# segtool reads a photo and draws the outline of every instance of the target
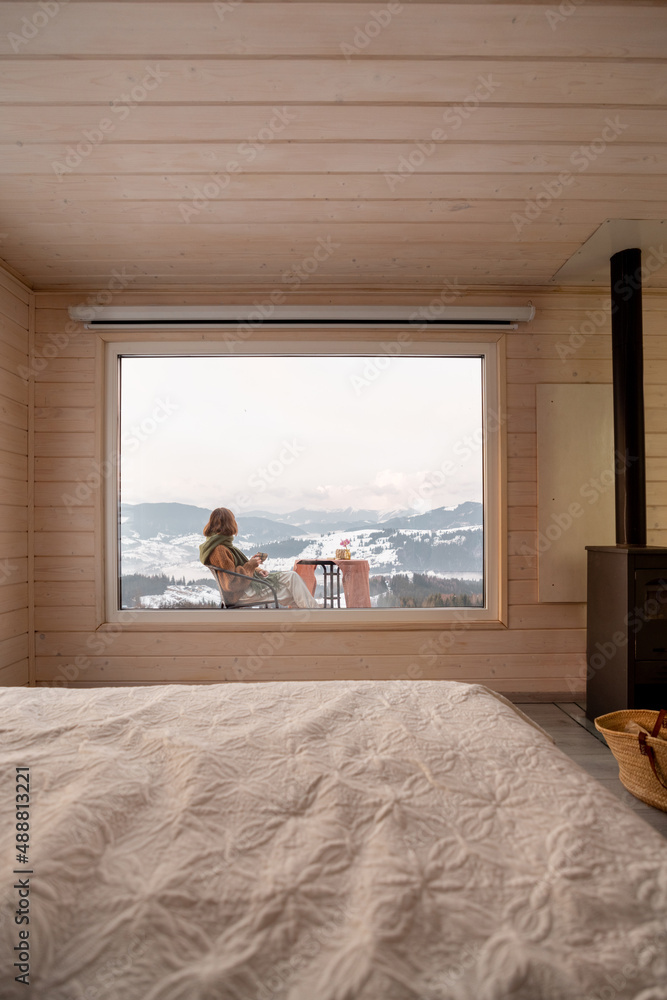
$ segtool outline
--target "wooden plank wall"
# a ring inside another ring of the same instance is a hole
[[[29,609],[28,528],[30,498],[28,440],[30,386],[28,377],[29,367],[30,292],[27,288],[0,268],[0,686],[27,684],[29,679]]]
[[[99,491],[69,512],[61,499],[92,473],[100,459],[101,400],[95,383],[95,334],[83,333],[61,340],[68,324],[67,305],[85,303],[87,292],[37,294],[36,350],[59,341],[62,347],[35,380],[35,609],[37,682],[80,685],[318,678],[389,678],[399,676],[456,679],[483,683],[504,693],[529,693],[536,698],[583,694],[585,671],[585,604],[538,604],[536,544],[537,540],[536,385],[540,383],[611,383],[610,333],[608,297],[595,290],[508,289],[468,296],[474,304],[534,302],[537,310],[535,321],[507,337],[509,628],[498,630],[405,628],[401,630],[332,628],[275,633],[273,650],[259,625],[238,627],[124,627],[116,633],[94,632],[99,623],[95,591],[95,524],[99,522]],[[645,320],[650,544],[667,544],[667,293],[644,291]],[[439,293],[356,293],[346,296],[323,289],[298,301],[323,302],[431,302]],[[261,296],[146,293],[118,294],[113,303],[260,301]]]

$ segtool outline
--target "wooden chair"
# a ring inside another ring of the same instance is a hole
[[[215,577],[219,589],[221,600],[220,608],[225,610],[259,607],[273,607],[277,609],[281,607],[278,601],[276,589],[264,579],[256,581],[273,595],[266,594],[263,598],[259,593],[256,597],[233,601],[228,594],[222,587],[222,575],[239,577],[246,581],[250,579],[247,575],[209,565],[209,569]]]

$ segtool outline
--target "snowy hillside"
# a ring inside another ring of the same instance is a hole
[[[141,597],[141,607],[152,610],[159,609],[171,609],[199,607],[220,607],[220,599],[218,587],[214,583],[213,587],[206,587],[199,585],[190,587],[179,585],[169,586],[162,594],[148,595]]]
[[[454,508],[440,508],[425,514],[402,512],[380,521],[378,512],[361,511],[317,512],[304,510],[284,515],[272,515],[257,510],[238,518],[240,532],[234,544],[249,557],[260,548],[268,553],[267,569],[278,571],[292,569],[296,559],[333,557],[344,538],[349,539],[352,558],[368,560],[371,575],[390,577],[396,574],[422,574],[473,580],[481,580],[483,568],[483,533],[481,504],[469,502]],[[145,504],[134,507],[124,504],[121,519],[121,576],[162,577],[173,578],[172,586],[155,596],[143,590],[142,607],[175,607],[185,600],[194,605],[201,605],[217,599],[216,587],[194,586],[194,580],[201,584],[209,572],[199,561],[199,546],[204,539],[200,529],[207,518],[208,511],[179,504]],[[294,524],[298,513],[304,519]]]

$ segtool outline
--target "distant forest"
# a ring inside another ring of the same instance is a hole
[[[186,587],[207,586],[217,592],[217,585],[212,575],[195,581],[187,581],[183,578],[170,577],[163,575],[146,576],[139,574],[132,574],[121,577],[121,608],[137,608],[142,606],[140,600],[141,596],[159,595],[163,594],[169,586],[182,586]]]
[[[407,574],[375,575],[370,577],[370,597],[377,597],[377,608],[388,608],[482,607],[484,602],[483,580],[466,580],[415,573],[411,579]],[[192,581],[162,574],[151,576],[132,574],[121,578],[122,607],[128,609],[141,607],[141,597],[164,594],[169,586],[179,586],[186,590],[200,586],[209,587],[216,592],[216,584],[211,576]],[[321,586],[315,595],[321,598]],[[184,602],[181,607],[188,607]]]
[[[378,596],[377,607],[433,608],[438,607],[482,607],[484,602],[483,587],[483,580],[471,581],[455,578],[446,578],[415,573],[412,578],[405,574],[396,574],[392,576],[374,576],[370,578],[370,588],[371,596]]]

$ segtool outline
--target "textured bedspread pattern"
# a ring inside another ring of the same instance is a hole
[[[116,688],[90,690],[8,689],[0,692],[2,789],[13,795],[15,766],[31,767],[30,988],[15,982],[16,907],[13,797],[2,810],[0,997],[40,1000],[590,1000],[667,1000],[667,850],[664,840],[561,753],[550,739],[508,703],[482,686],[444,682],[339,682]]]

